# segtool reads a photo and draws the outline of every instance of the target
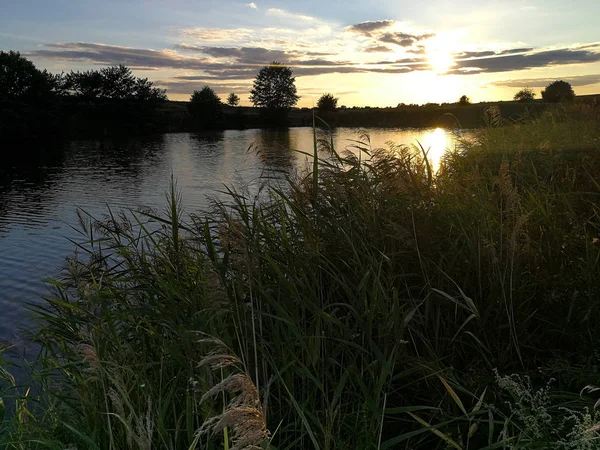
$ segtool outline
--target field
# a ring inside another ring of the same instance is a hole
[[[548,109],[539,116],[508,120],[498,108],[488,111],[482,121],[487,124],[459,151],[448,154],[435,174],[426,158],[427,150],[414,145],[372,149],[366,136],[352,152],[332,148],[326,132],[315,132],[314,155],[320,154],[308,172],[289,175],[283,186],[265,186],[260,195],[231,189],[229,202],[215,202],[211,214],[181,211],[175,179],[165,213],[108,211],[105,217],[80,216],[81,241],[74,256],[53,283],[55,294],[41,307],[32,307],[40,358],[30,364],[31,382],[17,387],[8,364],[2,366],[5,418],[0,427],[0,448],[7,449],[334,449],[534,449],[592,449],[600,447],[600,415],[595,408],[600,382],[600,323],[596,320],[600,305],[600,120],[598,108],[580,105]]]

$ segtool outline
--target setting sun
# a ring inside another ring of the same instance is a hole
[[[454,64],[454,60],[451,52],[441,49],[437,49],[430,52],[428,50],[428,61],[431,66],[433,70],[439,73],[444,73],[448,71]]]

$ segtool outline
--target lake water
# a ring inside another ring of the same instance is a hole
[[[26,166],[0,165],[0,341],[14,343],[18,349],[23,343],[19,336],[19,329],[28,326],[26,304],[39,302],[48,291],[42,280],[57,273],[74,248],[68,239],[80,239],[72,227],[77,225],[77,208],[81,208],[100,218],[110,204],[111,209],[147,207],[162,211],[166,204],[165,196],[172,173],[183,195],[183,206],[188,213],[208,207],[207,196],[218,196],[224,185],[259,183],[263,172],[270,169],[289,170],[306,161],[306,157],[290,149],[312,152],[312,128],[293,128],[288,130],[248,130],[201,134],[180,133],[124,140],[109,139],[73,141],[63,146],[59,155],[43,163],[32,161]],[[400,144],[414,144],[418,140],[427,149],[435,164],[446,149],[454,147],[455,137],[443,130],[367,129],[373,148],[386,146],[388,141]],[[334,142],[338,150],[352,144],[349,140],[358,138],[359,130],[339,128],[334,133]]]

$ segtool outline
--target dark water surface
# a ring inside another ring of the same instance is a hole
[[[106,212],[108,204],[113,209],[147,207],[160,211],[166,206],[165,194],[173,174],[183,195],[183,206],[187,213],[208,207],[207,196],[219,196],[224,184],[259,184],[265,169],[291,169],[303,163],[307,158],[289,149],[312,151],[312,130],[308,128],[293,128],[288,130],[256,130],[230,131],[208,134],[168,134],[146,138],[75,141],[63,145],[55,157],[41,161],[35,158],[16,166],[4,163],[0,167],[0,341],[14,343],[18,349],[23,345],[19,329],[30,326],[25,304],[39,302],[49,292],[42,280],[56,274],[75,248],[68,239],[82,240],[72,227],[77,225],[77,207],[99,218]],[[418,140],[428,149],[435,162],[447,147],[454,147],[454,138],[442,130],[367,129],[374,147],[383,147],[389,141],[401,144],[413,144]],[[335,132],[334,141],[338,150],[350,145],[349,139],[357,139],[359,130],[339,128]]]

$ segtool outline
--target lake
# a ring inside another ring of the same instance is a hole
[[[72,141],[62,146],[58,155],[42,163],[33,160],[25,166],[0,166],[0,341],[14,343],[18,349],[24,343],[19,337],[20,328],[28,326],[26,304],[38,302],[49,292],[42,280],[56,274],[75,248],[69,239],[81,239],[73,227],[77,224],[76,208],[81,208],[96,217],[101,217],[110,205],[112,209],[144,207],[162,211],[166,204],[165,194],[173,174],[183,195],[183,204],[185,212],[194,212],[208,207],[208,196],[222,196],[223,185],[257,185],[266,169],[287,170],[297,167],[307,160],[305,156],[291,150],[312,151],[312,128],[292,128],[288,130],[257,130],[227,131],[207,134],[177,133],[141,138]],[[417,140],[427,149],[435,165],[446,149],[455,147],[455,137],[444,130],[367,129],[373,148],[384,147],[390,141],[399,144],[414,144]],[[349,140],[358,139],[360,129],[337,128],[333,137],[338,150],[352,144]]]

